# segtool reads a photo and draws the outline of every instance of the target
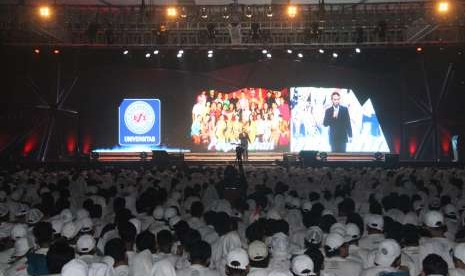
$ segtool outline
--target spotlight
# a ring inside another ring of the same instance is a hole
[[[40,6],[38,12],[39,12],[39,16],[44,19],[47,19],[51,17],[51,8],[47,6]]]
[[[445,14],[449,12],[450,8],[450,3],[447,1],[439,1],[436,5],[437,12],[441,14]]]
[[[179,50],[177,54],[177,58],[179,58],[179,59],[183,57],[184,51],[183,50]]]
[[[123,53],[123,55],[126,55],[130,52],[128,50],[124,50]]]
[[[230,14],[227,7],[224,7],[222,13],[223,20],[224,19],[229,19],[230,15]]]
[[[180,17],[183,18],[187,18],[187,12],[185,7],[182,7],[181,10]]]
[[[333,52],[332,55],[333,58],[338,58],[338,54],[335,52]]]
[[[361,53],[361,49],[360,48],[356,48],[355,51],[357,54]]]
[[[252,15],[252,10],[250,6],[247,6],[246,8],[245,15],[247,18],[251,18],[253,14]]]
[[[422,47],[417,47],[416,50],[418,53],[422,52],[423,51]]]
[[[207,10],[204,6],[202,9],[201,7],[201,18],[206,19],[208,18],[208,15]]]
[[[272,7],[270,7],[272,6],[268,7],[266,14],[267,17],[269,18],[273,17]]]
[[[299,53],[297,54],[298,58],[303,58],[303,54],[301,53]]]
[[[36,54],[40,54],[40,49],[34,49],[34,53]]]
[[[323,49],[319,49],[319,53],[322,54],[326,53],[325,52]]]
[[[156,55],[160,54],[159,53],[159,50],[154,50],[153,54]]]
[[[271,59],[272,57],[271,53],[267,53],[266,56],[268,59]]]
[[[151,54],[150,53],[146,53],[145,56],[146,58],[150,58],[151,56]]]
[[[320,159],[322,162],[326,162],[328,157],[328,154],[325,152],[321,152],[319,153]]]
[[[293,52],[291,49],[287,49],[287,53],[290,54],[294,53]]]
[[[292,18],[296,17],[297,13],[298,9],[297,11],[297,6],[291,5],[287,7],[287,15],[291,18]]]
[[[267,54],[269,52],[265,49],[263,49],[262,52],[262,54]]]
[[[207,56],[208,58],[212,58],[213,57],[213,53],[208,53]]]
[[[208,50],[208,54],[213,54],[213,50]]]
[[[178,13],[176,8],[174,7],[168,7],[167,10],[166,15],[167,13],[167,16],[171,18],[175,18],[176,17]]]
[[[180,54],[184,54],[184,51],[182,49],[177,52]]]
[[[57,55],[60,54],[60,50],[56,49],[54,51],[53,49],[53,54]]]

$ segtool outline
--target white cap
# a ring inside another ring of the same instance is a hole
[[[375,257],[374,262],[379,265],[382,266],[390,267],[393,263],[395,259],[399,257],[401,253],[401,249],[399,245],[395,240],[391,239],[386,239],[379,244],[378,248],[375,253]]]
[[[70,209],[65,209],[63,210],[62,210],[60,214],[61,220],[65,223],[67,223],[73,220],[73,215]]]
[[[291,199],[291,200],[289,204],[290,206],[296,208],[300,208],[301,206],[301,200],[299,198],[295,197],[294,197],[292,198]]]
[[[312,207],[312,203],[310,201],[306,201],[302,203],[302,208],[301,206],[302,211],[307,212],[311,211]]]
[[[419,225],[419,220],[417,214],[413,212],[410,212],[406,214],[405,215],[402,222],[404,225],[407,224],[411,224],[417,226]]]
[[[0,203],[0,217],[4,217],[5,216],[9,213],[9,209],[6,205],[2,203],[1,205]]]
[[[465,243],[457,243],[453,251],[453,256],[458,259],[462,261],[465,265]]]
[[[313,276],[317,274],[314,271],[314,264],[312,260],[309,256],[305,255],[298,255],[292,259],[292,263],[291,268],[293,273],[298,276]]]
[[[365,219],[366,220],[366,224],[368,227],[382,231],[383,231],[384,227],[384,220],[382,216],[377,214],[368,214]]]
[[[55,234],[61,234],[62,229],[64,225],[63,221],[60,219],[51,219],[50,222],[52,226],[53,232]]]
[[[262,242],[257,240],[249,244],[248,251],[248,253],[250,260],[255,261],[261,261],[265,259],[268,255],[268,250],[267,246]]]
[[[247,253],[244,249],[240,248],[237,248],[229,252],[226,259],[227,261],[226,265],[231,268],[237,269],[246,270],[248,265],[249,265],[249,258]]]
[[[164,217],[164,208],[161,206],[157,206],[153,211],[152,215],[154,218],[154,219],[158,220],[162,220]]]
[[[14,246],[14,256],[19,257],[26,255],[26,254],[29,250],[31,247],[27,238],[25,237],[23,237],[16,240]]]
[[[95,239],[90,235],[86,234],[79,237],[76,244],[76,249],[78,253],[88,253],[92,251],[95,247],[96,243]]]
[[[317,226],[311,226],[306,232],[305,236],[305,240],[313,244],[318,244],[322,242],[324,234],[321,228]]]
[[[433,211],[428,211],[424,216],[424,223],[427,227],[434,228],[442,227],[444,224],[444,218],[443,214],[438,211],[437,211],[431,210]]]
[[[93,223],[92,219],[88,217],[84,217],[76,222],[77,225],[80,230],[80,232],[86,233],[92,231],[93,229]]]
[[[447,205],[443,207],[443,213],[447,216],[452,219],[457,219],[457,209],[451,204],[447,204]]]
[[[182,220],[181,219],[179,216],[175,216],[169,219],[169,226],[172,228],[178,223]]]
[[[15,212],[14,213],[15,217],[16,215],[17,217],[26,215],[29,210],[29,206],[25,204],[19,203],[16,208]]]
[[[351,241],[360,239],[361,235],[361,232],[359,228],[356,224],[352,223],[348,223],[346,226],[346,233],[345,238],[346,242],[350,242]]]
[[[283,219],[282,218],[278,211],[275,209],[271,209],[267,211],[266,219],[279,220]]]
[[[69,240],[74,238],[78,234],[80,230],[77,224],[71,221],[72,222],[65,223],[62,229],[61,234],[62,236],[67,238]]]
[[[325,246],[329,247],[330,251],[333,251],[341,247],[345,242],[345,240],[343,236],[337,233],[332,233],[328,234],[325,240]]]
[[[32,208],[34,209],[30,209],[26,214],[26,222],[29,224],[34,224],[38,223],[43,217],[44,215],[39,209],[35,208]]]
[[[173,207],[168,207],[168,208],[164,210],[164,219],[167,220],[168,220],[173,217],[177,215],[177,210]]]
[[[330,228],[330,233],[337,233],[344,237],[346,234],[346,228],[344,224],[340,223],[334,223]]]
[[[72,276],[88,276],[88,267],[87,263],[82,260],[78,259],[73,259],[64,265],[61,271],[61,275]]]
[[[80,220],[81,219],[90,217],[89,213],[86,209],[80,208],[82,209],[77,210],[76,215],[76,220]]]
[[[281,232],[277,233],[275,233],[271,238],[271,250],[272,254],[276,255],[279,254],[287,254],[289,250],[289,241],[288,236]]]
[[[14,240],[18,240],[18,239],[26,237],[27,235],[28,230],[26,225],[24,224],[18,224],[14,225],[11,231],[11,238]]]

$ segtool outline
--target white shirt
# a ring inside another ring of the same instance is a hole
[[[220,272],[211,269],[198,264],[194,264],[189,267],[181,270],[176,271],[176,276],[220,276]]]
[[[373,267],[363,270],[360,276],[378,276],[380,273],[385,272],[389,273],[392,272],[397,272],[399,271],[395,268],[391,267],[378,266],[374,266],[376,267]]]
[[[378,248],[378,246],[385,238],[384,234],[370,234],[364,237],[359,240],[359,247],[362,249],[370,250],[370,251]]]
[[[337,276],[359,276],[363,268],[361,264],[357,262],[340,257],[336,256],[338,257],[325,258],[324,265],[324,273],[326,273]]]
[[[465,276],[465,270],[456,268],[454,269],[450,269],[449,272],[449,276]]]
[[[85,262],[90,266],[92,263],[96,263],[101,261],[101,258],[99,256],[93,255],[81,255],[77,258]]]
[[[249,270],[249,274],[248,272],[247,276],[268,276],[268,275],[270,272],[271,271],[267,268],[263,268],[251,267]]]

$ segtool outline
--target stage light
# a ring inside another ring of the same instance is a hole
[[[266,14],[267,17],[269,18],[273,17],[272,7],[270,7],[272,6],[268,7]]]
[[[183,50],[179,50],[177,54],[177,58],[179,58],[179,59],[183,57],[184,51]]]
[[[303,54],[301,53],[299,53],[297,54],[298,58],[303,58]]]
[[[213,57],[213,53],[208,53],[207,56],[208,58],[212,58]]]
[[[54,51],[53,49],[53,54],[57,55],[60,54],[60,50],[56,49]]]
[[[450,3],[447,1],[439,1],[436,5],[437,12],[441,14],[444,14],[449,12],[450,8]]]
[[[150,58],[151,56],[151,54],[150,53],[146,53],[145,56],[146,58]]]
[[[171,18],[175,18],[177,16],[178,12],[176,8],[174,7],[168,7],[167,10],[166,15],[167,13],[167,16]]]
[[[271,59],[272,57],[271,53],[267,53],[266,56],[268,59]]]
[[[39,10],[39,14],[41,18],[45,19],[49,19],[51,16],[51,8],[47,6],[40,6],[38,12]]]
[[[224,7],[222,13],[223,20],[224,19],[229,19],[230,15],[230,14],[227,7]]]
[[[187,12],[185,7],[182,7],[181,10],[180,17],[183,18],[187,18]]]
[[[36,54],[40,54],[40,49],[34,49],[34,53]]]
[[[213,54],[213,50],[208,50],[208,54]]]
[[[293,52],[291,49],[287,49],[287,53],[290,54],[294,53]]]
[[[262,52],[262,54],[267,54],[269,52],[265,49],[263,49]]]
[[[323,49],[319,49],[319,53],[322,54],[326,53],[325,52]]]
[[[335,52],[333,52],[332,55],[333,58],[338,58],[338,54]]]
[[[182,49],[178,51],[178,53],[183,54],[184,54],[184,51]]]
[[[123,53],[123,55],[126,55],[130,52],[128,50],[124,50]]]
[[[422,52],[423,51],[422,47],[417,47],[416,50],[418,53]]]
[[[201,18],[206,19],[208,18],[208,14],[206,8],[204,7],[202,8],[201,9]]]
[[[154,50],[153,54],[156,55],[160,54],[159,53],[159,50]]]
[[[251,18],[253,14],[252,15],[252,10],[250,6],[247,6],[246,8],[245,15],[247,18]]]
[[[291,5],[287,7],[287,15],[291,18],[292,18],[296,17],[297,13],[298,9],[297,11],[297,6]]]
[[[357,54],[361,53],[361,49],[360,48],[356,48],[355,51]]]

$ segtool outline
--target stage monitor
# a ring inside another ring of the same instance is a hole
[[[382,128],[379,122],[373,105],[370,99],[361,104],[352,90],[348,89],[330,88],[302,87],[294,87],[290,89],[291,127],[291,144],[290,148],[291,152],[309,151],[310,150],[324,152],[390,152],[388,145],[384,136]]]
[[[244,137],[243,132],[247,133],[249,151],[288,151],[290,134],[289,129],[290,114],[288,89],[274,90],[259,88],[245,88],[234,91],[220,91],[212,90],[199,92],[196,96],[196,101],[192,109],[192,122],[190,131],[193,147],[198,150],[219,151],[234,151],[241,141],[238,137]]]
[[[141,146],[139,145],[148,146],[156,146],[161,144],[161,114],[160,109],[161,107],[160,100],[156,99],[124,99],[119,107],[119,145],[124,146]]]

